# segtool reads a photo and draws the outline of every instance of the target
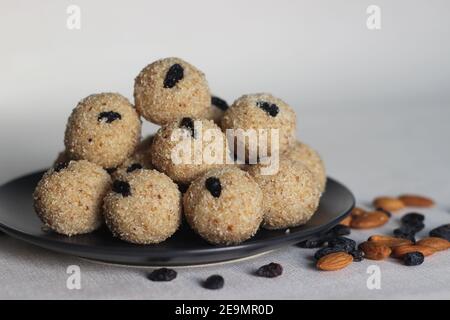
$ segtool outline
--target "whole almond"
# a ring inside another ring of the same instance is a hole
[[[403,245],[405,246],[400,246],[393,248],[392,253],[393,256],[397,258],[401,258],[406,254],[412,252],[419,252],[426,256],[433,255],[431,254],[435,253],[435,249],[432,248],[427,246],[421,245]]]
[[[369,241],[370,242],[364,242],[359,245],[359,249],[363,251],[365,255],[364,256],[365,258],[373,260],[381,260],[386,259],[390,255],[392,251],[388,246],[382,245],[378,245],[374,243]]]
[[[326,271],[333,271],[345,268],[347,266],[352,263],[353,259],[353,258],[350,254],[343,252],[335,252],[337,253],[332,253],[324,256],[318,260],[316,265],[318,269]]]
[[[418,195],[409,194],[405,194],[398,197],[403,202],[405,206],[418,207],[430,207],[434,206],[434,201],[430,198]]]
[[[401,209],[405,207],[405,204],[400,200],[396,198],[390,197],[376,197],[373,202],[373,206],[376,208],[381,208],[387,211],[396,211]]]
[[[450,248],[450,242],[447,240],[442,238],[434,237],[428,237],[420,240],[416,243],[419,245],[430,247],[434,249],[436,251],[440,251],[445,250]]]
[[[367,212],[367,211],[363,209],[358,207],[354,207],[351,212],[350,215],[353,217],[361,215]]]
[[[378,211],[371,211],[373,212],[368,212],[352,218],[352,220],[350,224],[351,227],[357,229],[367,229],[379,227],[383,225],[388,222],[389,218],[384,212]]]
[[[340,222],[341,225],[350,226],[352,218],[352,217],[353,216],[349,215],[347,216],[342,220]]]
[[[407,239],[399,238],[394,237],[385,235],[374,235],[370,237],[369,237],[368,241],[373,243],[377,245],[382,245],[390,247],[391,249],[398,246],[407,245],[413,245],[412,241],[411,241]]]

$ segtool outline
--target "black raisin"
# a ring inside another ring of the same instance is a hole
[[[59,172],[64,169],[67,168],[69,163],[67,162],[61,162],[57,163],[54,167],[54,171],[56,172]]]
[[[255,104],[271,116],[274,117],[279,113],[279,107],[275,104],[263,101],[259,101]]]
[[[416,221],[414,225],[412,222],[409,224],[405,224],[401,225],[400,229],[406,233],[416,233],[422,230],[425,226],[423,222],[417,221]]]
[[[353,258],[353,261],[358,262],[362,261],[364,258],[364,253],[363,251],[359,249],[355,249],[355,250],[349,252],[349,254],[351,254]]]
[[[325,247],[317,251],[314,256],[314,259],[318,260],[324,256],[330,254],[330,253],[341,252],[345,252],[345,249],[341,246],[336,246],[334,247]]]
[[[406,231],[401,228],[398,228],[393,231],[394,236],[398,238],[401,238],[409,240],[414,243],[416,242],[415,235],[415,233],[414,232]]]
[[[256,275],[263,277],[272,278],[280,276],[282,274],[283,270],[282,266],[280,264],[271,262],[273,263],[262,266],[256,271]]]
[[[177,272],[175,270],[166,268],[161,268],[153,271],[148,275],[148,279],[152,281],[170,281],[174,280],[177,276]]]
[[[389,218],[392,217],[392,213],[389,211],[385,209],[380,207],[381,208],[376,208],[376,211],[379,211],[385,213]]]
[[[331,247],[342,247],[344,251],[349,252],[353,251],[356,247],[356,243],[354,240],[344,237],[338,237],[333,239],[332,239],[328,242],[328,246]]]
[[[325,237],[325,238],[329,238],[329,239],[341,236],[349,235],[351,233],[351,229],[347,226],[339,224],[337,225],[336,225],[328,231],[326,232]]]
[[[188,117],[186,117],[182,119],[180,123],[180,128],[185,128],[190,130],[191,137],[196,138],[195,131],[194,121],[190,118]]]
[[[189,184],[178,184],[178,188],[180,192],[184,194],[188,189],[189,188]]]
[[[214,96],[212,96],[211,100],[211,104],[224,111],[226,111],[229,107],[228,103],[224,100],[218,97]]]
[[[128,182],[117,180],[116,179],[113,183],[112,190],[117,193],[121,194],[123,197],[127,197],[131,195],[130,186]]]
[[[112,111],[108,111],[106,112],[101,112],[98,116],[97,120],[99,121],[103,121],[107,123],[111,123],[114,121],[122,118],[120,114],[116,112]]]
[[[206,189],[210,192],[212,196],[217,198],[220,197],[222,188],[221,185],[220,181],[218,178],[214,177],[210,177],[206,179],[205,184]]]
[[[115,167],[111,168],[107,168],[105,170],[109,173],[107,174],[112,174],[117,171],[117,168]]]
[[[449,241],[450,241],[450,224],[446,224],[438,227],[430,231],[429,235],[433,237],[437,237],[445,239]]]
[[[401,222],[405,224],[416,224],[419,222],[423,222],[425,218],[425,216],[419,213],[412,212],[412,213],[405,214],[401,219]]]
[[[141,164],[137,163],[134,163],[127,167],[127,168],[126,172],[128,173],[141,169],[143,169],[143,166]]]
[[[424,261],[424,255],[420,252],[410,252],[406,254],[405,254],[403,258],[403,261],[406,266],[414,266],[422,264]]]
[[[178,81],[182,80],[184,76],[184,71],[183,67],[179,64],[175,64],[171,66],[167,72],[164,81],[164,85],[163,83],[164,88],[172,88],[176,85]]]
[[[312,238],[298,243],[297,245],[302,248],[306,248],[310,249],[323,247],[323,246],[326,242],[324,239],[320,238]]]
[[[214,290],[223,288],[224,284],[224,279],[222,276],[218,275],[213,275],[209,277],[208,277],[203,284],[204,288]]]

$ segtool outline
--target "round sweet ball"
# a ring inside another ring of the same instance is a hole
[[[104,214],[106,223],[108,227],[114,235],[125,241],[137,244],[149,244],[162,242],[175,233],[179,226],[181,221],[181,195],[176,184],[166,175],[155,170],[147,170],[137,170],[129,174],[122,180],[116,180],[113,182],[112,189],[106,196],[104,200]]]
[[[65,144],[69,157],[73,159],[83,159],[97,164],[105,168],[113,168],[118,166],[124,162],[134,151],[140,139],[141,126],[141,122],[137,113],[134,108],[125,97],[115,93],[101,93],[91,95],[79,102],[69,118],[65,134]]]
[[[165,58],[152,63],[144,68],[135,79],[134,96],[136,108],[142,117],[154,123],[162,125],[166,124],[184,117],[197,117],[202,118],[206,116],[210,107],[211,97],[208,84],[203,73],[190,64],[178,58]]]
[[[98,228],[103,223],[102,210],[102,205],[104,197],[110,188],[111,182],[110,176],[104,169],[97,165],[84,160],[78,161],[60,162],[53,168],[46,172],[38,184],[33,195],[35,211],[45,225],[56,232],[61,234],[70,236],[80,234],[88,233]]]
[[[232,105],[224,114],[221,121],[221,126],[223,130],[230,129],[240,129],[246,131],[252,129],[258,133],[258,130],[269,130],[265,139],[258,138],[257,145],[259,150],[261,141],[267,140],[267,152],[269,156],[274,152],[283,152],[289,148],[295,140],[296,120],[296,116],[294,110],[282,100],[267,93],[252,94],[244,95],[237,99]],[[246,154],[248,154],[250,144],[245,137],[238,134],[236,138],[237,146],[236,150],[245,145]],[[276,133],[269,129],[278,129],[278,139],[276,139]],[[272,138],[276,140],[276,144],[272,145]]]
[[[195,180],[189,187],[183,198],[184,211],[187,221],[193,230],[210,243],[224,245],[237,244],[251,238],[257,231],[263,218],[262,203],[262,192],[258,185],[249,174],[235,167],[231,166],[212,170]]]
[[[211,120],[187,118],[183,118],[160,128],[156,134],[151,149],[152,159],[152,163],[156,169],[167,174],[170,178],[178,183],[184,184],[188,184],[207,171],[211,169],[224,166],[227,163],[232,163],[227,145],[225,136],[219,127]]]
[[[251,166],[248,170],[263,191],[264,218],[263,227],[270,229],[280,229],[298,226],[306,223],[317,210],[321,194],[318,183],[313,174],[309,171],[305,165],[297,161],[282,160],[279,163],[279,167],[276,173],[271,174],[262,170],[263,165],[260,164]]]
[[[151,145],[153,141],[154,135],[152,134],[147,137],[140,142],[137,147],[134,153],[120,166],[114,170],[112,170],[112,174],[113,178],[118,179],[136,170],[143,169],[153,169],[153,166],[151,162]]]
[[[220,123],[224,113],[229,107],[228,103],[223,99],[220,98],[216,96],[212,96],[211,99],[211,106],[209,110],[208,114],[206,118],[212,120],[216,123],[220,125]]]
[[[292,161],[301,161],[313,174],[318,182],[321,192],[325,191],[326,181],[326,172],[324,163],[321,158],[317,151],[316,151],[308,145],[299,141],[295,141],[294,145],[282,156]]]

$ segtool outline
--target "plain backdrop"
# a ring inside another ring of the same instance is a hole
[[[298,137],[312,144],[323,154],[331,174],[339,176],[343,168],[334,166],[334,158],[339,157],[339,146],[348,135],[330,131],[327,123],[333,121],[332,113],[347,112],[350,118],[354,109],[384,114],[389,123],[393,122],[392,136],[408,139],[407,132],[395,131],[395,122],[402,122],[402,117],[390,119],[391,111],[397,108],[430,108],[430,119],[410,125],[424,149],[434,144],[426,138],[429,128],[439,126],[439,134],[450,134],[441,123],[449,120],[450,85],[450,1],[374,0],[327,0],[305,1],[292,0],[254,1],[221,0],[121,1],[53,0],[30,1],[0,0],[0,182],[49,165],[63,146],[63,133],[67,117],[80,99],[92,93],[107,91],[119,92],[132,99],[133,79],[145,65],[159,58],[170,56],[178,56],[192,63],[206,73],[212,92],[231,102],[242,94],[266,91],[282,98],[296,109],[298,122]],[[377,124],[367,118],[365,123],[354,124],[360,129],[357,135],[361,140],[366,136],[380,153],[376,138]],[[373,3],[381,8],[381,30],[368,30],[366,8]],[[66,25],[68,5],[77,5],[81,10],[81,30],[69,30]],[[440,161],[438,148],[443,146],[435,146],[428,162]],[[146,122],[145,133],[156,128]],[[319,114],[321,118],[320,124],[311,120]],[[351,138],[344,143],[352,144]]]

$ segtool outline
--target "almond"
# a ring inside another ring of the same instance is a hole
[[[352,217],[353,216],[349,215],[347,216],[342,220],[340,222],[341,225],[350,226],[352,218]]]
[[[351,224],[349,225],[353,228],[360,229],[366,229],[379,227],[383,225],[388,222],[389,218],[384,212],[378,211],[371,211],[373,212],[368,212],[352,218]]]
[[[405,206],[418,207],[431,207],[435,204],[433,200],[429,198],[423,196],[410,194],[406,194],[399,196],[399,200],[402,201]]]
[[[401,238],[391,237],[393,236],[381,235],[373,235],[367,240],[377,245],[382,245],[390,247],[391,249],[398,246],[407,245],[411,245],[413,244],[410,240]]]
[[[390,197],[376,197],[373,202],[373,206],[376,208],[381,208],[387,211],[396,211],[401,209],[405,207],[405,204],[400,200],[396,198]]]
[[[420,240],[416,243],[419,245],[430,247],[434,249],[436,251],[440,251],[445,250],[450,248],[450,242],[447,240],[442,238],[434,237],[428,237]]]
[[[350,215],[353,217],[361,215],[367,212],[367,211],[363,209],[358,207],[354,207],[351,212]]]
[[[370,242],[364,242],[359,245],[359,249],[363,251],[365,255],[364,256],[365,258],[373,260],[381,260],[386,259],[390,255],[392,251],[388,246],[382,245],[378,245],[374,243],[369,241]]]
[[[405,245],[403,246],[399,246],[394,248],[392,252],[392,255],[397,258],[401,258],[402,257],[406,254],[412,252],[419,252],[423,254],[424,256],[428,256],[436,252],[435,251],[434,249],[430,247],[422,245]]]
[[[345,268],[347,266],[352,263],[353,259],[353,258],[350,254],[343,252],[335,252],[337,253],[332,253],[324,256],[318,260],[316,265],[318,269],[326,271],[333,271]]]

